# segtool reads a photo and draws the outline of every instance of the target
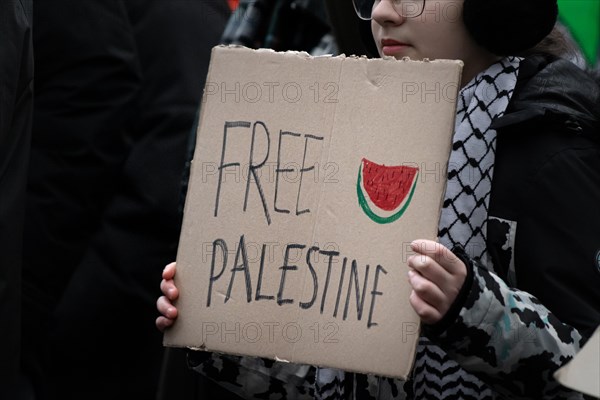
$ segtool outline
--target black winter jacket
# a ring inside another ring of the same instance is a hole
[[[494,271],[475,266],[472,277],[464,287],[462,307],[453,307],[457,317],[436,337],[443,348],[466,369],[482,378],[495,392],[515,398],[580,398],[578,394],[561,387],[551,375],[572,357],[600,323],[600,192],[600,89],[597,82],[570,62],[546,56],[536,56],[524,60],[521,64],[518,83],[505,115],[493,123],[498,132],[495,167],[489,208],[488,247]]]
[[[497,157],[490,208],[490,215],[519,223],[516,231],[514,247],[514,265],[521,266],[507,282],[533,294],[563,321],[589,334],[600,324],[600,266],[598,258],[600,247],[600,120],[600,86],[571,63],[536,57],[524,61],[521,66],[521,78],[508,114],[496,123],[501,129],[498,138]],[[510,267],[508,251],[502,251],[500,237],[504,230],[493,224],[489,247],[495,255],[494,265],[500,267],[499,273],[506,274]]]

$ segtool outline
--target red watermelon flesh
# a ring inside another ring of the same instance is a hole
[[[418,168],[406,166],[387,166],[378,164],[363,158],[363,165],[362,172],[363,186],[369,197],[372,203],[380,209],[387,211],[392,211],[399,207],[411,189],[415,177],[418,172]]]

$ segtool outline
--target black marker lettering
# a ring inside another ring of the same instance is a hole
[[[265,124],[260,121],[254,123],[252,134],[252,139],[249,160],[249,170],[247,179],[245,197],[243,211],[245,212],[247,208],[248,199],[251,177],[253,177],[255,181],[262,203],[263,208],[268,225],[270,225],[271,221],[265,198],[258,174],[255,171],[265,165],[268,158],[270,150],[270,138],[268,130]],[[254,164],[254,150],[256,135],[256,129],[257,125],[261,125],[263,128],[266,135],[267,145],[267,150],[262,162],[258,164]]]
[[[378,323],[372,322],[372,320],[375,304],[375,296],[379,296],[384,294],[381,292],[377,291],[378,279],[379,273],[380,271],[387,275],[387,271],[381,266],[377,264],[374,280],[373,288],[371,292],[372,297],[371,298],[371,303],[370,307],[368,320],[367,324],[367,328],[378,325]]]
[[[244,271],[245,275],[245,279],[247,296],[247,302],[250,303],[252,299],[251,279],[250,277],[248,261],[245,244],[244,236],[243,234],[240,238],[239,246],[237,250],[235,259],[234,266],[231,270],[232,273],[226,297],[224,302],[226,303],[230,297],[235,275],[239,271]],[[242,259],[242,263],[237,265],[241,254]]]
[[[239,163],[230,163],[224,164],[226,146],[228,130],[230,128],[242,127],[247,128],[251,127],[251,123],[246,121],[226,121],[224,126],[223,141],[222,149],[221,158],[219,169],[219,174],[217,190],[216,195],[214,216],[217,217],[219,204],[222,181],[223,173],[223,169],[232,166],[239,166]]]
[[[222,239],[217,239],[213,241],[212,250],[212,257],[210,275],[209,282],[207,303],[207,307],[210,307],[211,302],[211,298],[213,283],[220,278],[225,270],[227,262],[227,255],[228,255],[226,242]],[[223,256],[223,264],[220,272],[215,276],[214,274],[216,258],[216,248],[219,247]]]
[[[279,175],[284,172],[292,172],[294,169],[281,169],[281,145],[283,140],[283,136],[287,135],[292,136],[299,137],[301,134],[290,132],[282,131],[280,130],[278,147],[277,162],[277,166],[275,172],[275,185],[274,204],[274,208],[275,212],[284,213],[290,214],[290,210],[285,209],[281,209],[277,207],[278,190],[279,184]]]
[[[329,285],[331,272],[332,264],[333,257],[338,256],[339,256],[340,253],[336,251],[320,251],[320,255],[321,254],[328,256],[328,265],[326,278],[322,296],[320,309],[320,313],[323,314],[325,302]]]
[[[363,309],[364,302],[368,281],[369,265],[366,265],[364,282],[363,286],[362,295],[360,295],[360,289],[358,279],[358,268],[356,260],[352,260],[349,282],[347,293],[346,301],[344,311],[343,320],[346,320],[348,312],[350,299],[351,290],[353,281],[355,287],[357,311],[357,316],[358,320],[361,320]],[[354,275],[354,281],[352,278]]]
[[[296,205],[296,215],[300,215],[305,213],[309,213],[310,209],[299,210],[300,195],[302,186],[302,180],[304,172],[308,172],[314,169],[314,164],[307,168],[305,168],[306,156],[308,144],[308,139],[319,140],[323,140],[323,137],[316,136],[307,134],[305,137],[305,142],[302,166],[300,170],[300,179],[298,189]]]
[[[347,257],[344,257],[342,267],[338,289],[337,297],[334,311],[333,316],[334,317],[338,316],[337,315],[338,308],[342,289],[346,266],[347,261]]]
[[[311,247],[308,251],[306,257],[306,261],[311,273],[313,281],[313,293],[312,297],[310,301],[305,303],[300,301],[299,306],[304,309],[309,309],[314,303],[316,299],[318,290],[318,280],[316,272],[311,262],[310,258],[313,251],[319,251],[319,247]]]
[[[277,296],[277,305],[289,304],[293,303],[293,299],[283,299],[283,293],[285,285],[286,272],[289,270],[296,270],[298,269],[296,265],[288,265],[289,259],[289,253],[290,249],[303,249],[307,246],[296,244],[288,244],[286,247],[283,265],[279,268],[282,272],[281,273],[281,277],[279,290]]]
[[[261,295],[260,290],[261,292],[262,280],[263,273],[265,258],[266,248],[266,244],[262,244],[261,259],[258,279],[255,299],[256,301],[263,300],[273,300],[274,296]]]

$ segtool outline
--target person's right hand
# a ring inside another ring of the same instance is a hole
[[[157,301],[157,308],[161,315],[156,320],[156,327],[162,332],[173,324],[178,315],[178,311],[172,302],[178,298],[179,294],[178,290],[174,283],[173,278],[176,271],[176,263],[174,262],[167,265],[164,269],[162,275],[162,280],[160,286],[163,295]]]

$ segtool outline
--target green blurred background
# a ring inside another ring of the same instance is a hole
[[[600,0],[558,0],[560,11],[560,20],[569,30],[575,41],[579,44],[589,66],[598,66],[600,45]]]

